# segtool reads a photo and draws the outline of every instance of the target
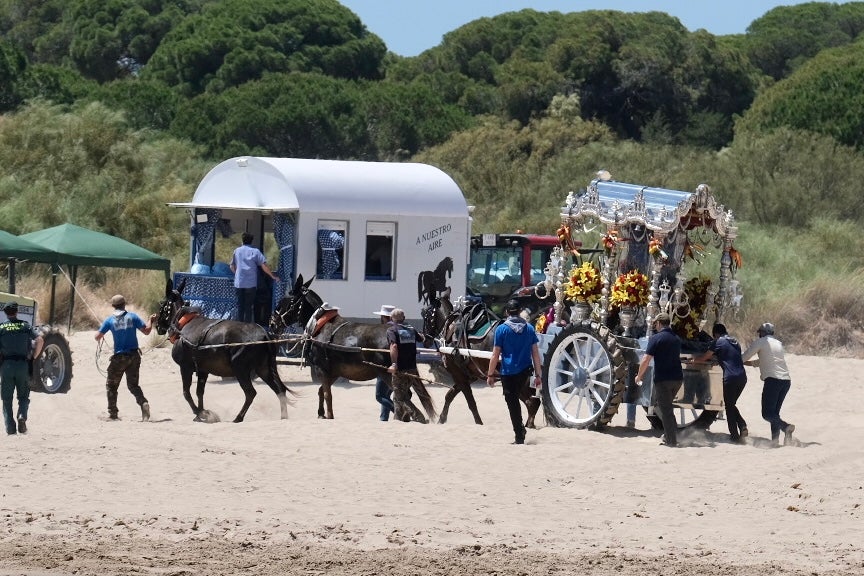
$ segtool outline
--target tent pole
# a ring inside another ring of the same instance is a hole
[[[72,267],[71,274],[71,280],[72,280],[70,293],[69,310],[67,332],[69,334],[71,334],[73,316],[75,296],[76,290],[77,278],[78,266],[76,265]]]
[[[15,273],[15,266],[16,258],[10,258],[8,262],[8,270],[9,278],[8,276],[9,286],[9,292],[13,294],[17,293],[16,292]]]
[[[52,276],[51,293],[51,297],[49,319],[49,324],[53,324],[55,315],[55,303],[56,287],[57,269],[59,268],[59,264],[54,263],[56,264],[52,264]]]

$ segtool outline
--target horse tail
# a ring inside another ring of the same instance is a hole
[[[297,397],[297,393],[286,385],[282,380],[278,370],[278,366],[276,359],[280,351],[280,346],[278,342],[271,341],[267,346],[268,348],[268,370],[273,381],[282,387],[286,393],[293,397]],[[289,398],[289,402],[293,402],[293,398]],[[272,340],[272,337],[268,336],[268,339]]]
[[[425,271],[421,271],[418,275],[418,302],[421,302],[423,300],[424,290],[424,277],[426,273]]]
[[[418,397],[431,422],[437,421],[438,417],[438,414],[431,396],[423,383],[423,381],[418,378],[411,378],[412,383],[412,387],[417,394]]]

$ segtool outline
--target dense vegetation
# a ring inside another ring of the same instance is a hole
[[[411,59],[394,54],[350,11],[334,0],[0,0],[0,217],[0,227],[18,234],[69,221],[130,239],[185,265],[184,215],[165,207],[166,202],[187,200],[206,169],[223,158],[242,154],[375,160],[414,160],[436,164],[454,177],[475,206],[475,231],[554,230],[565,193],[583,187],[598,168],[607,168],[618,179],[686,190],[706,181],[740,221],[749,322],[771,315],[782,328],[809,332],[800,315],[819,319],[821,340],[808,335],[805,350],[859,353],[863,289],[858,287],[862,242],[856,232],[864,218],[860,181],[864,181],[864,100],[860,89],[864,75],[864,1],[839,4],[816,2],[775,8],[751,24],[746,34],[724,37],[688,30],[666,13],[577,12],[565,14],[525,10],[477,20],[447,34],[442,43]],[[805,347],[804,334],[792,336]]]

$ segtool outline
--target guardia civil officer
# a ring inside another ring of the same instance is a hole
[[[41,354],[44,343],[42,336],[25,321],[17,318],[18,310],[18,302],[9,302],[2,308],[8,319],[0,325],[0,356],[2,363],[0,370],[0,395],[2,402],[4,421],[7,434],[26,433],[30,391],[29,382],[32,371],[32,363]],[[16,415],[13,411],[13,398],[17,392],[18,401],[17,422]]]

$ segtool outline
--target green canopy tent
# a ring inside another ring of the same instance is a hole
[[[16,290],[15,283],[15,264],[16,260],[25,260],[48,263],[52,263],[56,260],[57,255],[54,251],[4,231],[0,229],[0,258],[9,260],[9,292],[14,294]]]
[[[50,228],[22,235],[18,237],[53,252],[56,256],[48,261],[55,265],[55,272],[52,277],[51,300],[49,323],[53,323],[55,308],[54,298],[56,289],[56,267],[66,264],[71,270],[72,290],[70,296],[69,327],[71,331],[71,325],[78,266],[97,266],[142,269],[163,270],[167,280],[170,276],[170,260],[127,241],[110,235],[69,224],[64,224]]]

